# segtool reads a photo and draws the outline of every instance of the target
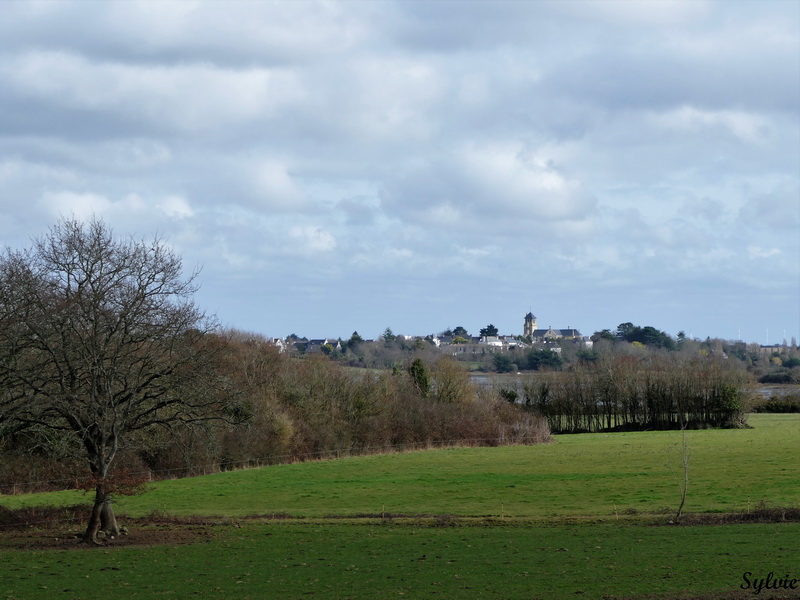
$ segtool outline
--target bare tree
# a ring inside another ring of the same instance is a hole
[[[96,220],[86,223],[64,219],[24,252],[7,249],[0,258],[0,376],[11,411],[8,416],[21,424],[36,424],[77,437],[85,453],[95,490],[95,502],[83,540],[96,543],[100,529],[119,533],[109,499],[115,483],[109,470],[119,450],[138,432],[157,426],[170,427],[218,416],[223,405],[213,378],[214,344],[208,334],[214,325],[193,302],[195,274],[183,277],[181,259],[157,237],[150,241],[116,240],[104,222]]]
[[[682,429],[682,437],[680,449],[681,455],[682,479],[678,482],[681,499],[675,518],[676,523],[680,522],[686,500],[689,484],[689,461],[690,453],[685,423]]]

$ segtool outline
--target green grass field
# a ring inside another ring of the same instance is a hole
[[[147,494],[118,500],[117,511],[136,517],[158,510],[175,514],[228,516],[288,514],[306,521],[246,521],[239,527],[216,527],[209,542],[171,547],[169,530],[162,546],[37,551],[0,549],[0,598],[101,598],[116,590],[124,599],[147,596],[273,598],[451,598],[546,599],[619,597],[654,593],[676,598],[683,592],[738,591],[744,574],[800,577],[800,523],[681,526],[653,526],[647,520],[666,523],[679,502],[680,432],[642,432],[561,436],[544,446],[437,450],[281,466],[155,483]],[[686,510],[692,512],[742,511],[763,501],[774,506],[800,505],[800,481],[797,460],[800,455],[800,415],[752,415],[753,429],[689,431],[690,481]],[[88,500],[76,491],[0,498],[9,507],[46,503],[69,504]],[[328,519],[324,517],[385,514],[456,515],[455,525],[448,519]]]
[[[213,515],[236,516],[281,513],[302,517],[391,513],[408,514],[500,515],[522,517],[604,516],[627,512],[654,513],[678,508],[681,471],[680,432],[638,432],[557,436],[554,444],[492,448],[462,448],[370,456],[254,469],[155,483],[145,495],[118,499],[118,511],[137,517],[155,510],[181,515]],[[776,505],[797,505],[800,500],[800,480],[797,462],[800,452],[800,415],[751,415],[752,429],[688,431],[690,482],[686,510],[696,512],[743,510],[763,500]],[[87,500],[81,491],[0,497],[5,506],[15,507],[38,503],[69,504]]]
[[[738,589],[745,571],[765,576],[769,571],[796,573],[800,544],[800,524],[753,525],[729,527],[662,527],[604,524],[574,526],[424,527],[408,525],[275,523],[223,529],[212,542],[189,545],[55,551],[17,551],[0,553],[0,597],[7,599],[69,598],[76,599],[173,597],[178,598],[283,598],[367,599],[398,598],[429,599],[550,599],[619,597],[655,593],[674,598],[687,589],[696,593]]]

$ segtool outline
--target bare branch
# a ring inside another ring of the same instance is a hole
[[[220,416],[224,396],[215,369],[216,349],[207,339],[215,325],[193,302],[197,272],[184,277],[180,258],[159,237],[150,241],[116,240],[103,221],[82,222],[63,219],[24,253],[8,250],[0,258],[0,386],[0,428],[4,422],[69,431],[81,442],[94,478],[102,481],[125,438],[133,432],[157,425],[188,424]],[[105,502],[105,494],[98,488],[98,502]]]

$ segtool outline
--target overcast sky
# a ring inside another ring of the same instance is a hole
[[[176,2],[4,2],[0,6],[0,243],[21,249],[63,216],[102,217],[118,234],[150,237],[157,232],[180,252],[188,269],[201,266],[199,303],[226,325],[271,336],[348,337],[355,329],[365,338],[378,336],[388,326],[396,333],[425,335],[463,324],[473,334],[491,322],[505,334],[521,334],[524,314],[533,311],[540,327],[574,327],[587,334],[628,321],[678,334],[774,343],[800,336],[800,2],[793,0],[468,1]]]

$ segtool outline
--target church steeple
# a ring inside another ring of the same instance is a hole
[[[535,316],[530,312],[524,317],[524,324],[523,335],[526,337],[531,337],[532,339],[533,333],[537,327],[537,321]]]

